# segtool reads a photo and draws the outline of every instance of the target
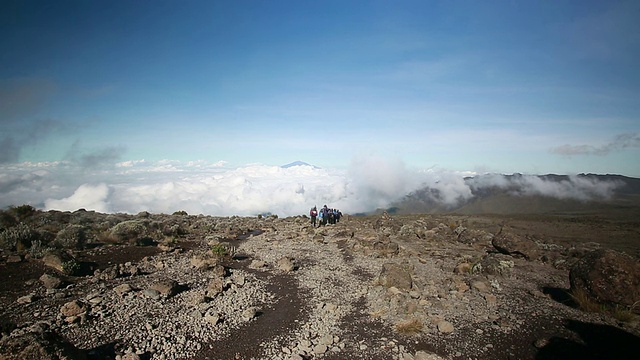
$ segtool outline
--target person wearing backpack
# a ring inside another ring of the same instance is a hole
[[[311,223],[313,227],[316,227],[316,218],[318,215],[317,209],[315,205],[310,211]]]
[[[318,227],[320,227],[321,225],[325,225],[323,224],[324,218],[324,212],[322,208],[318,214]]]

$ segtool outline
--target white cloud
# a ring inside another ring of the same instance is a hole
[[[88,184],[84,184],[77,188],[75,192],[70,196],[59,200],[53,199],[49,199],[45,201],[45,210],[50,210],[73,211],[83,208],[86,210],[92,210],[100,212],[109,212],[109,207],[106,201],[109,195],[109,187],[103,183],[93,186]]]
[[[345,213],[365,212],[390,206],[393,202],[414,191],[424,188],[432,189],[427,194],[437,203],[453,205],[472,198],[475,191],[495,186],[522,195],[541,195],[584,200],[609,197],[619,184],[590,178],[573,176],[561,181],[544,179],[536,176],[481,175],[469,180],[464,179],[469,173],[452,172],[440,169],[418,170],[407,168],[401,160],[370,156],[362,156],[353,159],[348,171],[322,169],[311,166],[295,166],[287,168],[254,164],[232,169],[222,167],[223,162],[209,163],[202,161],[187,163],[166,160],[159,163],[140,160],[121,163],[115,170],[97,170],[76,169],[68,163],[42,164],[24,163],[0,168],[0,206],[31,204],[39,208],[75,211],[80,208],[105,212],[137,213],[141,211],[170,214],[181,209],[191,214],[204,214],[222,216],[240,215],[249,216],[261,213],[273,213],[282,216],[306,214],[310,207],[327,205],[338,208]]]
[[[535,195],[547,196],[562,199],[571,199],[584,201],[596,199],[605,199],[610,198],[613,194],[614,190],[622,185],[619,181],[609,181],[601,180],[590,177],[582,177],[574,175],[569,176],[565,179],[553,179],[545,178],[533,175],[516,175],[509,177],[502,175],[492,174],[475,177],[469,181],[470,187],[475,190],[479,190],[494,187],[509,190],[512,194],[528,196]]]

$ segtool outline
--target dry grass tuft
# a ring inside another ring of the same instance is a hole
[[[584,290],[580,289],[574,289],[570,294],[572,299],[577,305],[580,309],[586,312],[597,313],[604,312],[605,308],[603,305],[595,301],[591,298],[589,296]]]
[[[632,321],[635,317],[635,314],[630,310],[625,307],[621,306],[617,306],[611,310],[611,313],[613,317],[619,321],[624,322],[628,322]]]
[[[625,306],[617,305],[613,307],[598,303],[589,297],[587,293],[583,290],[575,290],[570,293],[572,299],[580,309],[586,312],[607,314],[622,322],[629,322],[635,319],[636,316],[633,311],[635,304],[629,309]]]
[[[384,309],[379,309],[379,310],[369,313],[369,315],[373,318],[381,318],[386,312],[386,310]]]
[[[408,334],[416,334],[421,332],[424,326],[422,322],[419,319],[413,318],[398,323],[394,326],[399,333],[410,335]]]
[[[109,244],[119,244],[121,243],[119,238],[111,233],[108,229],[104,231],[99,233],[96,240],[100,243]]]

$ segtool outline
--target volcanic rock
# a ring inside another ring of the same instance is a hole
[[[404,266],[399,264],[393,263],[386,263],[382,265],[382,269],[378,277],[378,282],[382,285],[388,288],[394,287],[399,289],[410,290],[412,287],[412,281],[411,274],[408,269]]]
[[[43,256],[42,260],[45,266],[47,266],[61,273],[67,273],[69,270],[68,264],[75,262],[75,260],[72,256],[67,253],[63,251],[52,251]]]
[[[492,244],[496,250],[504,254],[516,257],[523,257],[528,260],[536,259],[537,254],[537,245],[531,240],[508,232],[500,231],[500,233],[493,237]]]
[[[610,250],[597,250],[584,257],[573,266],[569,274],[572,292],[582,291],[593,300],[597,302],[616,305],[632,306],[640,301],[640,262],[625,254]],[[636,307],[635,311],[640,313],[640,307]]]
[[[178,293],[179,291],[179,286],[176,280],[165,280],[161,281],[154,284],[149,288],[152,290],[156,290],[161,294],[167,296],[172,296]]]
[[[42,360],[76,359],[81,360],[87,359],[86,353],[75,346],[56,333],[45,329],[38,329],[38,331],[31,331],[15,336],[4,336],[0,342],[0,359],[7,360],[37,359]]]
[[[43,284],[45,288],[50,289],[57,289],[61,288],[64,284],[63,280],[56,276],[44,273],[39,279]]]
[[[78,316],[87,311],[87,306],[84,304],[76,300],[73,300],[63,305],[60,311],[61,314],[66,317]]]

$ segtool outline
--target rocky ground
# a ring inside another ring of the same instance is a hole
[[[40,259],[4,254],[0,269],[3,279],[0,296],[3,339],[0,343],[0,358],[191,359],[428,359],[636,359],[640,351],[640,325],[634,308],[603,305],[591,312],[583,311],[569,294],[571,268],[594,250],[611,247],[632,254],[632,266],[638,266],[638,223],[624,228],[585,221],[551,222],[539,220],[446,215],[345,217],[339,224],[312,228],[307,217],[223,218],[185,216],[190,226],[201,229],[168,242],[146,245],[90,244],[71,254],[83,268],[72,277],[47,256]],[[628,242],[616,237],[609,247],[607,234],[623,232]]]

